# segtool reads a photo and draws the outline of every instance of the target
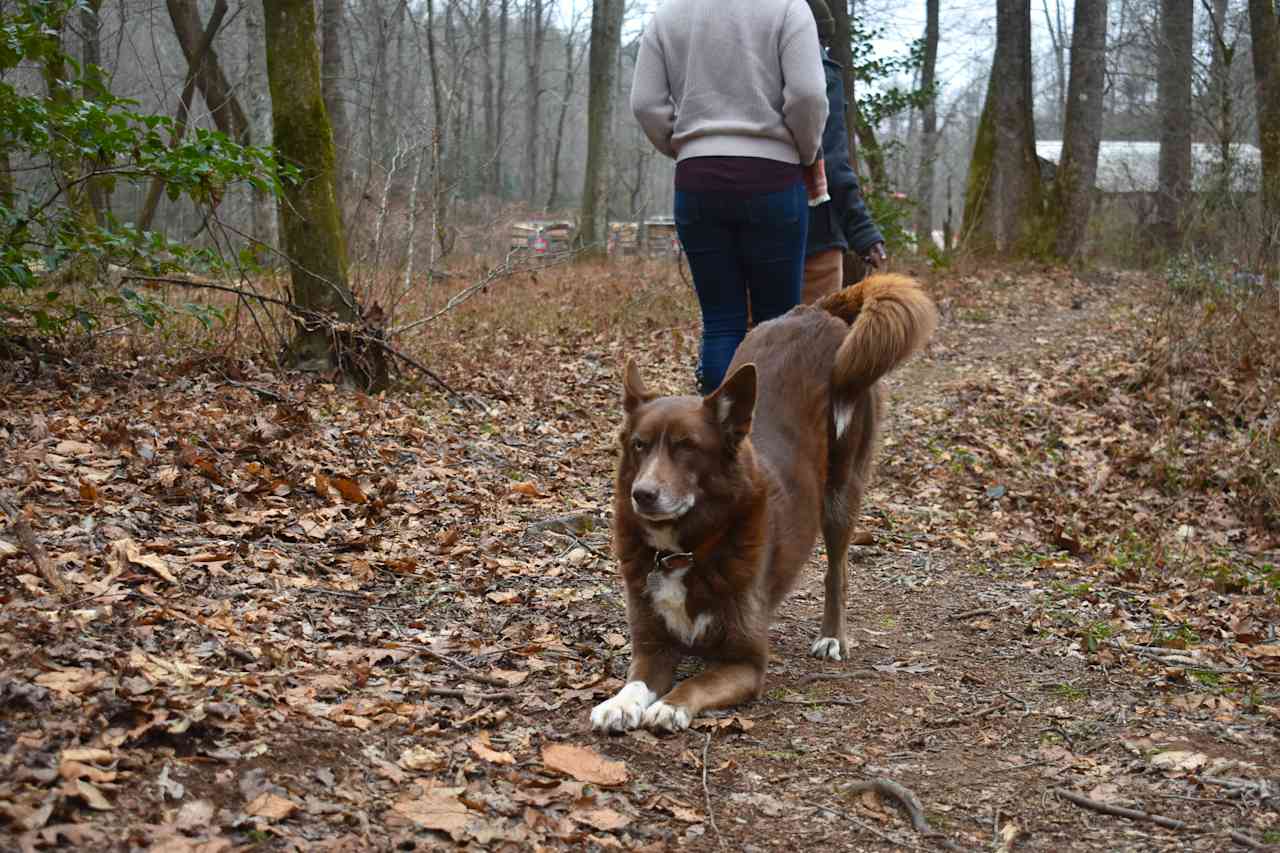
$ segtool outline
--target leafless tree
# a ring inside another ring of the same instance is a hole
[[[1191,123],[1188,119],[1192,109],[1193,0],[1161,0],[1160,35],[1158,50],[1158,109],[1160,117],[1160,150],[1158,175],[1157,216],[1158,239],[1168,251],[1176,251],[1181,245],[1181,212],[1191,186]]]
[[[1070,76],[1064,128],[1062,153],[1055,176],[1052,201],[1047,212],[1056,222],[1054,252],[1060,259],[1071,260],[1078,254],[1085,237],[1092,203],[1102,129],[1105,56],[1108,15],[1108,0],[1075,0],[1074,18],[1070,56]]]
[[[1259,141],[1261,152],[1264,243],[1260,260],[1269,267],[1274,276],[1280,247],[1280,23],[1273,0],[1249,0],[1249,6],[1254,74],[1256,82]]]

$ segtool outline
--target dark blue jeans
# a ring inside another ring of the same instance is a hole
[[[687,255],[701,309],[703,329],[698,381],[700,392],[707,395],[721,384],[735,351],[747,333],[748,309],[754,325],[784,314],[798,303],[802,292],[805,249],[809,216],[804,184],[777,192],[757,195],[728,192],[675,192],[674,213],[679,238]]]

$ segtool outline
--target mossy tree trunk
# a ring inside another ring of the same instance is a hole
[[[589,52],[588,147],[578,239],[583,257],[603,258],[606,254],[608,170],[611,138],[614,81],[618,59],[620,31],[624,7],[624,0],[593,0],[591,32]]]
[[[966,247],[979,253],[1034,254],[1042,250],[1040,173],[1035,152],[1032,95],[1030,0],[998,0],[996,48],[985,102],[978,128],[965,195],[963,227]]]
[[[1108,4],[1107,0],[1076,0],[1071,44],[1070,67],[1062,151],[1052,190],[1052,199],[1046,210],[1046,231],[1055,236],[1054,252],[1060,260],[1071,261],[1076,257],[1085,239],[1093,199],[1102,129]]]
[[[361,316],[347,282],[347,262],[340,212],[336,201],[334,141],[322,94],[314,5],[310,0],[263,0],[267,67],[272,103],[274,143],[281,157],[301,169],[299,180],[287,182],[278,208],[282,242],[290,264],[293,302],[304,310],[340,323],[358,324]],[[342,349],[354,342],[344,342],[329,324],[300,319],[286,358],[288,364],[310,370],[342,365],[348,376],[368,388],[385,384],[386,372],[381,350],[372,352],[380,369],[350,370]]]
[[[1158,187],[1156,204],[1157,240],[1169,252],[1177,251],[1181,245],[1181,223],[1183,208],[1191,187],[1192,106],[1194,15],[1193,0],[1161,0],[1160,37],[1158,48],[1158,82],[1157,105],[1160,118],[1160,149],[1158,167]]]
[[[341,37],[344,15],[343,0],[322,0],[321,7],[322,31],[322,93],[334,136],[336,169],[335,184],[341,201],[341,189],[346,173],[345,163],[350,143],[350,137],[341,90],[344,76]]]
[[[1250,0],[1249,6],[1261,160],[1262,177],[1261,194],[1264,234],[1261,261],[1272,277],[1280,275],[1280,25],[1274,0]]]

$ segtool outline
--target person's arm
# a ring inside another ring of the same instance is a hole
[[[676,114],[668,80],[665,61],[655,31],[655,24],[652,20],[642,37],[638,53],[631,95],[631,107],[634,115],[646,135],[658,151],[670,158],[675,159],[677,155],[672,145]]]
[[[862,196],[856,174],[850,162],[847,127],[845,120],[843,80],[838,67],[833,64],[824,64],[827,90],[830,106],[830,118],[827,123],[823,140],[823,149],[828,183],[838,219],[850,248],[865,258],[877,244],[883,244],[884,239],[869,214]]]
[[[796,145],[801,165],[810,166],[818,156],[827,119],[828,105],[822,60],[815,21],[805,2],[791,3],[784,22],[781,40],[781,63],[783,79],[783,117]]]

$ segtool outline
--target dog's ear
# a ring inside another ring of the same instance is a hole
[[[625,412],[630,414],[641,405],[653,399],[655,395],[647,389],[634,359],[628,359],[624,371],[623,383],[624,387],[624,394],[623,403]]]
[[[704,399],[704,405],[725,433],[733,439],[735,444],[750,432],[756,398],[757,384],[757,371],[754,363],[748,363],[740,367],[724,380],[718,389]]]

